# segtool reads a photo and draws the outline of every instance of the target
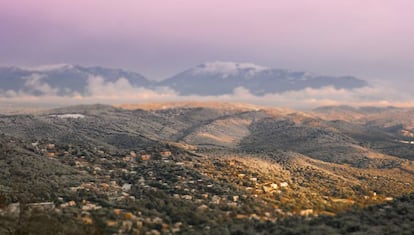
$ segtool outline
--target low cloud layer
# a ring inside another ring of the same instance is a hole
[[[297,91],[292,91],[274,94],[268,94],[264,96],[255,96],[243,87],[236,88],[232,94],[217,96],[181,96],[176,92],[169,88],[162,87],[151,89],[141,88],[132,86],[126,78],[121,78],[114,82],[104,82],[103,77],[90,77],[88,80],[87,90],[88,95],[83,95],[74,92],[64,96],[57,96],[57,90],[42,82],[42,77],[31,77],[26,79],[25,86],[45,93],[44,95],[38,96],[28,94],[23,91],[5,91],[0,98],[0,102],[4,104],[15,105],[49,105],[54,106],[84,104],[100,103],[109,104],[114,104],[163,102],[194,101],[214,101],[248,103],[269,106],[287,107],[301,109],[307,109],[320,106],[331,105],[372,106],[389,106],[414,107],[414,95],[385,87],[366,87],[352,90],[338,89],[331,87],[326,87],[319,89],[315,89],[309,88]]]

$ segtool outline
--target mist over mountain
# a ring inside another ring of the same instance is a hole
[[[9,67],[0,67],[0,94],[5,95],[9,95],[20,92],[38,96],[42,95],[55,94],[60,96],[77,94],[85,95],[89,95],[89,89],[90,85],[97,76],[105,83],[114,82],[124,79],[133,86],[140,87],[149,87],[152,83],[140,74],[119,69],[106,68],[102,67],[85,67],[76,65],[64,64],[59,65],[45,66],[35,68]]]
[[[300,90],[307,88],[320,88],[330,86],[340,89],[353,89],[367,86],[368,82],[349,76],[339,77],[316,75],[307,72],[268,68],[252,64],[244,63],[222,62],[213,62],[199,65],[176,75],[162,82],[161,84],[172,88],[183,95],[220,95],[232,93],[235,88],[242,87],[248,89],[253,95],[263,95],[271,93],[277,93]]]
[[[226,62],[212,62],[199,65],[177,74],[160,82],[151,81],[138,73],[125,70],[100,67],[87,67],[66,64],[34,68],[10,67],[0,67],[0,95],[7,96],[23,93],[38,96],[51,94],[61,96],[71,96],[76,95],[89,96],[94,85],[99,82],[104,84],[117,83],[123,83],[136,88],[154,89],[158,87],[168,87],[183,96],[191,95],[210,96],[232,94],[235,89],[242,87],[248,90],[251,94],[259,96],[290,91],[296,91],[308,88],[314,88],[331,87],[348,90],[369,86],[366,81],[350,76],[339,77],[316,75],[306,72],[267,68],[253,64]]]

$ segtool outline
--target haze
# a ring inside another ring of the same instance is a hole
[[[414,61],[414,17],[411,12],[414,2],[407,0],[385,1],[358,0],[340,1],[317,0],[309,1],[302,0],[294,1],[211,0],[207,1],[181,0],[142,0],[138,1],[92,0],[83,1],[73,0],[6,1],[2,0],[0,4],[0,65],[38,66],[47,64],[68,63],[89,66],[96,65],[121,68],[139,72],[152,80],[162,80],[195,65],[209,61],[223,61],[250,62],[267,67],[293,69],[331,75],[352,75],[366,80],[378,87],[374,93],[379,94],[391,87],[395,89],[387,96],[386,105],[391,101],[408,103],[412,101],[410,80],[414,72],[411,61]]]

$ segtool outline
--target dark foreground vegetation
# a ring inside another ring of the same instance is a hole
[[[188,222],[198,224],[200,219],[203,223],[212,224],[207,229],[194,231],[189,230],[180,232],[180,234],[284,234],[288,235],[313,234],[403,234],[409,235],[414,233],[414,194],[410,194],[399,198],[392,202],[368,207],[364,209],[356,208],[350,211],[333,216],[321,216],[313,218],[305,217],[291,217],[275,222],[261,222],[256,219],[240,221],[216,221],[214,217],[210,217],[206,214],[197,215],[188,208],[184,207],[176,212],[176,217],[185,219],[189,215],[194,216],[187,218]],[[105,225],[97,223],[93,225],[86,225],[68,215],[58,213],[49,211],[33,211],[29,213],[24,211],[16,218],[4,216],[0,216],[0,234],[41,234],[45,235],[50,234],[110,234],[111,229],[104,229]],[[106,215],[99,213],[93,213],[92,217],[98,221],[102,221]],[[153,229],[161,228],[153,225]]]

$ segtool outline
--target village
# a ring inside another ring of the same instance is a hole
[[[205,224],[212,217],[223,221],[240,220],[250,220],[275,222],[281,218],[295,216],[314,217],[320,215],[335,215],[329,209],[321,210],[319,205],[329,206],[329,203],[346,207],[352,206],[356,202],[348,198],[323,197],[323,201],[319,201],[318,195],[308,194],[316,199],[306,204],[301,196],[307,194],[299,191],[298,184],[280,169],[272,168],[270,172],[261,172],[266,166],[260,166],[259,162],[253,163],[245,162],[244,158],[223,156],[221,158],[209,157],[169,145],[123,150],[113,150],[100,146],[86,146],[59,145],[45,141],[35,141],[27,148],[47,159],[58,161],[75,168],[81,174],[87,175],[89,180],[67,188],[63,194],[51,202],[30,202],[23,206],[29,210],[48,210],[60,214],[74,214],[78,221],[86,225],[103,224],[107,232],[115,234],[168,234],[183,231],[191,231],[199,226],[203,229],[210,229]],[[20,203],[15,203],[0,212],[18,215],[21,209]],[[379,200],[390,201],[392,197],[383,197],[374,193],[363,199],[369,201]],[[247,164],[258,165],[259,169],[248,169]]]

